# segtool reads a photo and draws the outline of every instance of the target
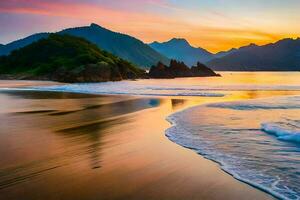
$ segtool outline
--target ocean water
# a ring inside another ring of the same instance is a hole
[[[222,97],[226,95],[230,95],[232,92],[241,91],[300,91],[300,73],[296,72],[289,73],[289,72],[278,73],[274,72],[261,72],[257,73],[249,72],[222,72],[222,77],[209,77],[173,79],[154,79],[131,81],[110,82],[102,83],[91,83],[71,84],[35,87],[29,87],[28,90],[43,90],[51,91],[85,93],[101,94],[130,95],[164,96],[181,96],[204,97]]]
[[[202,104],[173,114],[166,119],[173,125],[166,132],[167,137],[172,141],[184,147],[189,148],[201,155],[220,164],[222,169],[237,179],[267,192],[280,199],[300,199],[300,73],[296,72],[273,73],[263,72],[255,73],[251,72],[237,73],[226,72],[222,73],[222,77],[180,79],[168,80],[147,80],[81,84],[74,84],[34,87],[26,88],[30,90],[63,91],[79,93],[108,94],[164,96],[176,96],[209,99]]]
[[[183,146],[193,150],[209,159],[216,161],[221,165],[222,169],[240,180],[267,192],[281,199],[300,199],[300,96],[288,96],[286,97],[275,97],[262,99],[221,103],[215,103],[189,109],[172,115],[167,119],[174,125],[167,132],[167,136],[173,141]]]

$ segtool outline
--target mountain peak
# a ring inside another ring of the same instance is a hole
[[[154,42],[150,44],[149,45],[155,50],[169,58],[172,59],[185,62],[188,66],[192,66],[197,64],[197,62],[201,62],[204,63],[213,58],[213,54],[204,49],[191,46],[187,40],[183,38],[174,38],[170,40],[165,42],[159,43],[161,42]]]
[[[246,50],[251,49],[259,46],[254,43],[250,43],[249,45],[243,46],[237,49],[238,50]]]
[[[103,28],[101,26],[95,23],[91,23],[90,26],[91,27],[98,27]]]
[[[90,28],[100,29],[105,30],[109,30],[95,23],[91,23],[90,26]]]
[[[190,46],[189,42],[185,39],[183,38],[174,38],[165,43],[175,43],[189,45]]]
[[[247,46],[250,47],[254,47],[259,46],[254,43],[251,43]]]
[[[155,41],[151,43],[148,44],[151,45],[159,45],[161,43],[157,41]]]
[[[182,41],[187,42],[187,40],[183,38],[173,38],[169,41]]]
[[[166,46],[164,45],[168,46],[173,47],[177,46],[176,47],[193,48],[186,39],[182,38],[173,38],[167,41],[163,42],[161,42],[155,41],[149,44],[150,46],[155,47],[162,46],[160,45]]]

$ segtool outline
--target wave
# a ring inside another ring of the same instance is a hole
[[[300,130],[293,130],[282,127],[280,125],[273,123],[263,123],[261,126],[261,130],[269,134],[274,135],[280,140],[287,141],[291,142],[300,143]]]
[[[0,90],[16,90],[37,91],[41,91],[64,92],[80,93],[89,94],[112,95],[130,95],[153,96],[188,96],[209,97],[224,97],[225,94],[218,92],[203,91],[191,90],[162,90],[158,91],[145,89],[144,87],[140,87],[137,85],[133,87],[130,85],[120,85],[116,83],[115,84],[109,83],[98,83],[94,84],[73,84],[65,85],[43,86],[34,87],[20,88],[0,88]]]
[[[158,96],[187,96],[218,97],[222,97],[229,94],[229,92],[234,91],[300,91],[300,85],[266,85],[244,84],[223,84],[213,83],[202,81],[185,81],[190,79],[179,80],[175,79],[173,80],[163,80],[155,81],[151,80],[125,81],[114,82],[94,83],[85,83],[69,84],[61,85],[43,86],[39,86],[27,87],[28,90],[53,91],[63,92],[86,93],[90,94],[117,95],[135,95]],[[250,108],[240,108],[243,109],[252,109]]]

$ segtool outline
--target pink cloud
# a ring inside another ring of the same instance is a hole
[[[73,1],[67,0],[53,1],[31,0],[13,0],[11,1],[0,1],[0,13],[19,14],[24,14],[37,17],[42,16],[49,19],[49,23],[53,23],[53,20],[50,21],[51,18],[60,17],[60,21],[66,21],[65,29],[70,26],[67,22],[71,19],[80,21],[81,25],[85,20],[86,25],[92,22],[97,23],[115,31],[127,33],[142,39],[149,41],[148,35],[150,30],[155,30],[159,33],[159,29],[168,29],[169,26],[175,26],[179,23],[176,19],[170,18],[164,15],[154,14],[148,10],[141,11],[141,7],[145,8],[145,2],[149,5],[160,5],[167,6],[167,2],[164,0],[147,0],[143,1],[137,0],[120,0],[117,2],[119,7],[114,6],[108,0],[104,0],[100,3],[92,0],[88,3],[86,1],[78,0]],[[126,6],[131,6],[133,10],[125,9]],[[54,29],[51,29],[43,31],[50,31]],[[168,26],[164,25],[168,24]]]
[[[168,4],[166,0],[120,0],[116,1],[106,0],[102,0],[98,1],[92,0],[85,1],[81,0],[57,0],[53,1],[49,0],[8,0],[6,1],[0,1],[0,7],[2,11],[10,11],[15,12],[25,10],[41,10],[39,9],[47,10],[52,8],[56,8],[60,7],[65,8],[69,8],[81,6],[86,7],[99,7],[108,9],[119,10],[133,10],[140,11],[145,9],[149,6],[161,6],[165,7]]]
[[[124,9],[117,8],[119,9],[109,8],[112,6],[108,6],[108,1],[104,1],[101,5],[98,3],[87,3],[80,0],[74,1],[71,4],[69,0],[52,1],[32,0],[13,0],[9,1],[0,1],[0,12],[12,13],[33,14],[41,15],[58,16],[90,20],[98,20],[102,21],[105,20],[109,22],[116,21],[124,22],[137,19],[146,21],[161,21],[161,17],[157,16],[153,16],[153,14],[145,12],[137,11],[134,12]],[[122,0],[118,1],[118,5],[126,5],[130,3],[131,7],[138,7],[137,4],[142,4],[141,1],[135,0]],[[146,3],[156,4],[163,3],[163,0],[145,0]]]

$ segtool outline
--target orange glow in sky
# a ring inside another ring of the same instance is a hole
[[[300,36],[300,15],[298,11],[300,7],[300,1],[296,0],[255,0],[249,1],[227,0],[189,0],[185,1],[169,0],[85,0],[8,0],[0,2],[0,43],[7,43],[37,32],[44,32],[57,31],[65,28],[88,25],[93,22],[112,30],[125,33],[138,38],[147,43],[155,41],[166,41],[172,38],[186,38],[194,47],[201,47],[213,52],[221,51],[254,43],[260,45],[273,42],[288,37],[295,38]]]

